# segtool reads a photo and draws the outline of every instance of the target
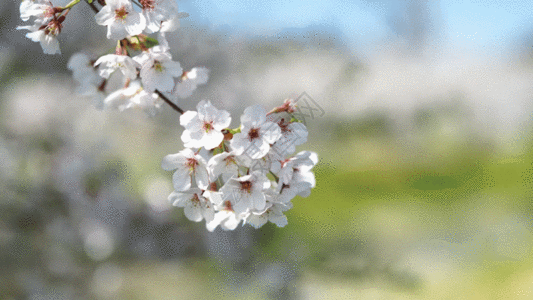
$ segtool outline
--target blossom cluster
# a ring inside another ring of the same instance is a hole
[[[123,110],[135,107],[143,109],[153,115],[164,102],[181,114],[179,121],[185,129],[180,137],[186,148],[178,153],[165,156],[161,165],[164,170],[175,170],[172,180],[175,191],[168,197],[174,206],[184,207],[185,216],[193,221],[206,221],[207,230],[213,231],[219,225],[224,229],[234,229],[242,221],[257,228],[269,221],[281,227],[288,224],[284,212],[292,207],[291,200],[298,195],[307,197],[315,184],[315,178],[311,170],[318,160],[316,153],[304,151],[292,156],[297,146],[307,142],[307,127],[294,117],[295,103],[291,100],[267,113],[265,109],[258,105],[246,108],[240,119],[240,126],[230,130],[231,118],[227,111],[217,109],[207,100],[198,102],[197,111],[184,111],[177,106],[177,99],[189,98],[199,85],[207,84],[210,70],[200,66],[184,72],[180,62],[173,60],[165,34],[179,29],[179,18],[187,17],[187,13],[180,13],[175,0],[84,0],[95,13],[95,22],[107,28],[106,38],[118,41],[114,52],[94,57],[81,52],[75,54],[69,59],[68,67],[73,73],[73,79],[79,83],[78,93],[92,97],[96,107],[100,109],[115,108]],[[73,0],[64,7],[55,7],[50,0],[23,0],[20,6],[21,20],[28,21],[33,18],[33,25],[17,27],[31,31],[26,36],[34,41],[39,41],[45,54],[61,54],[57,37],[70,10],[82,0]],[[109,88],[112,77],[121,81],[118,89]],[[157,39],[148,35],[157,33]]]
[[[143,33],[166,32],[175,31],[179,26],[179,19],[188,16],[188,14],[178,12],[178,7],[175,0],[139,0],[138,3],[130,0],[97,0],[102,5],[102,9],[98,10],[92,0],[86,0],[96,12],[95,19],[96,23],[107,27],[107,39],[121,40],[130,36],[139,35]],[[45,54],[61,54],[57,37],[60,33],[64,22],[71,8],[81,0],[74,0],[64,7],[54,7],[50,0],[22,0],[20,7],[20,16],[23,21],[28,21],[31,17],[35,17],[33,25],[20,26],[16,29],[23,29],[31,31],[26,36],[36,42],[40,42]],[[140,12],[134,9],[134,4],[139,6]]]
[[[178,11],[178,6],[174,0],[141,0],[137,3],[130,0],[97,1],[103,3],[102,8],[95,14],[95,23],[107,27],[107,39],[118,40],[115,53],[107,54],[95,59],[84,53],[77,53],[71,57],[68,67],[72,70],[74,79],[79,83],[78,93],[92,97],[97,108],[117,108],[122,110],[138,106],[152,115],[161,105],[160,97],[164,97],[162,93],[169,93],[177,98],[188,98],[198,86],[206,83],[208,78],[208,68],[198,67],[184,72],[179,62],[173,60],[165,34],[179,29],[179,19],[189,15]],[[30,30],[27,37],[40,42],[44,52],[48,54],[61,54],[57,38],[69,11],[80,0],[75,0],[64,7],[54,7],[49,0],[24,0],[20,6],[21,20],[26,21],[35,16],[33,25],[16,28]],[[111,75],[117,71],[122,74],[122,88],[115,90],[109,90],[108,83]],[[145,34],[158,33],[157,40]],[[133,3],[138,5],[140,11],[135,10]]]
[[[307,197],[315,184],[315,178],[311,170],[318,160],[315,152],[303,151],[291,157],[296,146],[306,142],[308,133],[305,125],[292,119],[288,112],[266,112],[261,106],[257,105],[246,108],[240,119],[241,125],[236,129],[228,129],[232,119],[227,111],[217,109],[208,101],[203,100],[197,104],[197,111],[186,111],[180,118],[180,123],[185,129],[181,137],[186,148],[178,153],[165,156],[162,163],[162,168],[169,171],[176,170],[173,175],[173,185],[175,190],[168,198],[174,206],[183,207],[186,218],[197,222],[205,220],[207,229],[212,232],[219,225],[226,230],[233,230],[242,221],[257,228],[269,221],[281,227],[287,225],[287,217],[282,213],[292,207],[291,200],[298,195]]]
[[[132,57],[128,55],[108,54],[92,60],[86,53],[77,53],[70,58],[68,66],[73,73],[74,78],[79,84],[78,91],[81,95],[93,97],[94,106],[100,109],[116,108],[122,111],[129,108],[140,108],[153,115],[161,105],[164,93],[175,98],[186,98],[192,95],[193,91],[200,85],[207,83],[209,71],[206,67],[196,67],[184,72],[179,62],[173,60],[164,34],[159,33],[159,45],[147,49]],[[122,80],[123,84],[119,89],[109,91],[108,82],[113,73],[117,73]],[[126,39],[120,49],[128,49],[133,45]],[[149,39],[145,38],[141,43],[145,43]],[[132,50],[126,53],[131,54]]]
[[[60,54],[59,43],[57,38],[63,26],[62,24],[66,17],[68,10],[53,6],[51,2],[44,0],[23,0],[20,5],[20,16],[23,21],[27,21],[34,16],[33,25],[20,26],[16,28],[31,31],[25,36],[35,42],[40,42],[44,53],[49,54]]]

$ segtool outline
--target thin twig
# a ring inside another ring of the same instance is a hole
[[[276,181],[277,182],[279,182],[279,177],[275,175],[271,170],[270,173],[274,178]]]
[[[171,101],[159,91],[155,89],[155,93],[162,99],[170,106],[175,110],[181,114],[184,114],[184,111],[179,107]],[[85,2],[92,8],[95,13],[99,13],[99,9],[94,5],[94,1],[90,3],[87,1]],[[132,2],[138,5],[140,5],[134,2]]]
[[[131,2],[136,5],[140,8],[142,8],[144,7],[140,4],[134,1]]]
[[[162,99],[170,106],[175,110],[179,112],[180,114],[184,114],[184,111],[171,101],[158,90],[155,90],[155,93]]]
[[[99,9],[94,5],[94,1],[90,3],[86,1],[87,4],[91,7],[94,12],[94,13],[98,13],[99,11]]]

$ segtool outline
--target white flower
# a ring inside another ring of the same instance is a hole
[[[174,188],[178,191],[187,191],[191,186],[192,177],[193,176],[198,187],[205,190],[208,187],[209,183],[205,160],[200,155],[196,154],[190,149],[187,148],[175,154],[171,154],[164,157],[162,163],[162,168],[168,171],[176,169],[176,171],[173,176],[173,180]]]
[[[141,34],[146,26],[146,21],[144,16],[134,10],[130,0],[106,0],[106,5],[95,16],[96,23],[100,25],[107,26],[107,38],[119,40],[128,36]]]
[[[177,83],[173,91],[174,94],[183,99],[191,96],[195,89],[196,90],[198,85],[202,85],[207,83],[209,75],[209,70],[204,67],[196,67],[185,73],[181,77],[181,81]]]
[[[20,5],[20,16],[23,21],[28,21],[31,16],[36,17],[35,24],[38,25],[43,25],[52,19],[54,15],[54,11],[53,6],[49,1],[43,0],[23,0]]]
[[[290,159],[286,159],[282,161],[276,161],[272,163],[271,169],[273,173],[277,174],[280,180],[280,184],[286,183],[285,184],[289,183],[292,179],[295,170],[303,172],[308,172],[315,166],[318,161],[318,158],[316,153],[308,151],[302,151]]]
[[[189,70],[191,71],[186,72],[182,78],[186,80],[191,81],[198,85],[202,85],[207,83],[209,76],[209,71],[207,68],[203,67],[196,67]]]
[[[245,219],[244,224],[249,224],[255,228],[259,228],[265,224],[269,221],[275,224],[279,227],[285,227],[288,223],[287,219],[283,212],[291,208],[292,204],[289,202],[285,204],[277,201],[276,195],[267,192],[267,203],[264,210],[260,211],[253,211],[247,215]]]
[[[272,146],[272,152],[276,153],[280,158],[284,158],[285,155],[292,154],[295,150],[295,146],[300,145],[306,142],[307,140],[308,133],[307,129],[303,123],[295,122],[288,122],[282,118],[277,123],[281,130],[282,135],[280,139]]]
[[[223,200],[222,198],[222,194],[219,192],[214,191],[210,190],[205,190],[202,195],[206,198],[210,200],[215,206],[215,209],[219,209],[218,210],[222,209]]]
[[[162,104],[161,100],[160,100],[158,95],[154,93],[149,93],[143,89],[141,89],[131,98],[129,103],[123,107],[124,109],[135,108],[140,108],[144,110],[148,115],[153,116],[157,113]]]
[[[228,152],[224,152],[214,156],[209,160],[207,165],[209,174],[212,181],[217,180],[218,176],[222,174],[229,175],[229,177],[236,176],[238,175],[239,167],[237,160],[237,156],[233,153]]]
[[[153,93],[149,93],[143,89],[139,80],[133,80],[126,87],[119,89],[108,95],[105,99],[105,108],[118,108],[119,111],[123,111],[127,109],[136,108],[142,109],[150,116],[154,116],[157,112],[162,103],[157,94]]]
[[[224,136],[221,131],[223,129],[228,127],[231,122],[231,118],[229,112],[217,109],[208,101],[203,100],[198,103],[197,108],[198,112],[188,111],[180,116],[180,123],[185,129],[182,134],[181,138],[184,143],[185,147],[197,148],[204,147],[209,150],[218,146],[223,140]]]
[[[156,89],[162,92],[171,92],[174,87],[174,78],[182,75],[183,71],[179,62],[173,61],[171,55],[168,51],[168,47],[164,46],[157,46],[151,48],[146,52],[134,57],[134,60],[141,65],[140,76],[145,89],[150,92],[154,92]]]
[[[277,141],[281,136],[281,130],[279,126],[272,122],[266,121],[266,112],[259,104],[251,107],[246,108],[243,115],[241,117],[241,132],[234,135],[230,143],[231,147],[237,155],[243,154],[253,159],[258,159],[263,157],[270,151],[270,145]]]
[[[279,185],[280,189],[279,190],[279,201],[283,203],[289,203],[295,196],[299,195],[302,197],[306,197],[310,195],[310,192],[314,185],[310,183],[307,179],[305,180],[300,179],[299,176],[295,176],[293,181],[286,184]],[[314,176],[313,179],[314,182]]]
[[[287,203],[293,198],[297,195],[303,197],[307,197],[310,195],[311,189],[315,187],[316,182],[314,174],[310,170],[309,165],[303,165],[293,168],[293,174],[291,180],[287,183],[282,183],[280,178],[280,183],[277,189],[280,193],[278,200],[283,203]]]
[[[188,14],[178,13],[178,8],[177,3],[173,0],[141,0],[139,1],[142,6],[142,13],[145,17],[147,22],[146,29],[147,33],[153,33],[159,31],[162,27],[162,23],[177,19],[181,17],[188,16]]]
[[[199,222],[204,219],[208,222],[211,222],[214,218],[215,212],[213,203],[208,199],[202,195],[202,191],[198,188],[193,188],[187,191],[181,192],[174,191],[170,194],[168,200],[175,206],[180,207],[184,207],[184,212],[186,217],[190,220],[195,222]]]
[[[180,23],[179,19],[184,18],[189,16],[189,13],[180,12],[179,13],[172,15],[171,18],[162,21],[161,24],[160,32],[171,32],[176,30],[180,27]]]
[[[83,53],[79,52],[74,54],[73,54],[69,60],[67,67],[73,72],[73,79],[82,84],[86,82],[97,83],[101,83],[102,79],[95,71],[93,64],[94,62],[90,59],[88,55]]]
[[[232,209],[238,214],[246,212],[248,209],[261,210],[266,206],[266,200],[264,190],[270,188],[271,182],[266,176],[259,171],[255,171],[248,175],[236,178],[234,177],[228,180],[220,190],[222,193],[224,200],[230,201]]]
[[[69,58],[68,67],[73,73],[73,77],[79,84],[76,90],[77,93],[84,96],[89,96],[93,97],[94,106],[98,109],[104,109],[104,101],[105,95],[103,91],[105,83],[104,79],[98,75],[89,56],[83,53],[76,53]]]
[[[307,197],[310,193],[311,189],[315,187],[316,182],[315,177],[311,170],[318,163],[318,158],[316,153],[308,151],[302,151],[292,158],[273,162],[271,168],[272,172],[278,175],[279,181],[276,189],[280,194],[278,200],[283,203],[287,203],[298,194],[303,197]]]
[[[57,36],[60,32],[62,26],[60,22],[54,19],[46,25],[38,26],[40,25],[22,26],[18,26],[16,30],[25,29],[31,31],[25,36],[35,42],[39,42],[45,54],[61,54],[58,41]]]
[[[115,70],[120,69],[124,76],[130,79],[135,79],[137,76],[136,63],[131,57],[124,55],[109,54],[101,57],[94,63],[94,67],[99,66],[99,75],[104,78],[108,79],[109,77]]]
[[[206,223],[206,227],[208,231],[212,232],[220,225],[223,230],[234,230],[243,219],[245,216],[245,214],[237,214],[230,210],[221,210],[216,213],[212,221]]]

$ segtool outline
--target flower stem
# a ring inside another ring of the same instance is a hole
[[[143,6],[135,1],[133,1],[131,2],[141,8],[143,8]]]
[[[69,9],[80,2],[82,0],[73,0],[64,7],[62,8],[65,9]]]
[[[99,9],[95,6],[94,1],[87,0],[88,5],[89,5],[94,12],[94,13],[98,13],[99,11]]]
[[[158,90],[155,90],[155,93],[162,99],[170,106],[175,110],[181,114],[184,114],[184,111],[171,101]]]
[[[274,178],[276,181],[277,182],[279,182],[279,177],[275,175],[271,170],[270,173]]]

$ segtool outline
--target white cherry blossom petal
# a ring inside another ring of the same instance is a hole
[[[190,174],[182,170],[179,170],[173,173],[173,184],[174,188],[178,191],[184,191],[188,190],[191,186],[191,179]]]

